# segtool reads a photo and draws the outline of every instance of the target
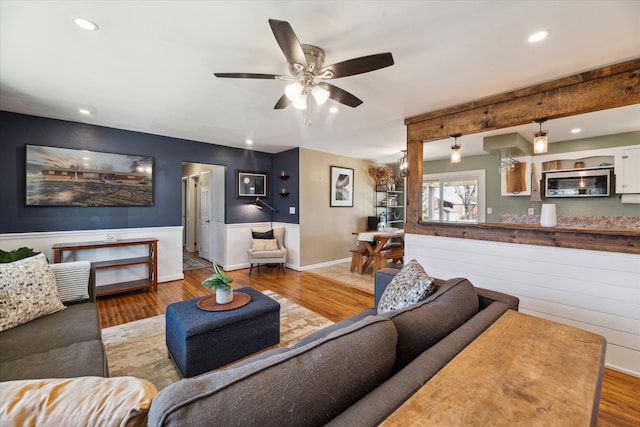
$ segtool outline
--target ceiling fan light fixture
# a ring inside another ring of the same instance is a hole
[[[302,94],[303,87],[302,86],[299,82],[295,82],[290,84],[285,87],[285,94],[290,101],[295,102],[299,100]]]
[[[328,100],[330,93],[326,90],[321,87],[316,85],[317,86],[314,86],[311,92],[318,106],[322,105]]]
[[[292,104],[293,107],[299,110],[306,110],[307,108],[307,96],[306,94],[302,94],[298,99],[299,100],[294,101]]]

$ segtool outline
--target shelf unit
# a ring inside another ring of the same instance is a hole
[[[402,229],[404,228],[405,218],[405,199],[404,186],[396,184],[393,190],[389,190],[387,185],[377,184],[375,188],[374,207],[374,212],[375,216],[379,217],[384,214],[387,218],[387,226]]]
[[[143,289],[156,291],[157,287],[157,245],[158,239],[154,238],[137,238],[133,239],[125,239],[113,241],[74,242],[68,243],[57,243],[52,246],[54,254],[54,262],[57,263],[63,262],[65,252],[88,250],[93,250],[103,248],[112,248],[130,246],[147,245],[147,256],[129,258],[92,261],[92,267],[95,268],[97,275],[100,270],[122,268],[137,265],[146,265],[148,270],[148,278],[97,286],[96,291],[96,296],[101,296]]]

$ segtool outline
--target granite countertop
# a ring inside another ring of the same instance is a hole
[[[578,227],[608,229],[625,229],[640,230],[640,217],[622,216],[557,216],[557,225],[567,227]],[[500,217],[500,223],[507,224],[529,224],[534,225],[540,223],[540,215],[510,214],[502,214]]]

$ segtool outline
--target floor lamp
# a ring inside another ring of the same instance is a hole
[[[279,212],[273,207],[264,201],[257,197],[255,201],[256,202],[251,203],[251,205],[257,207],[258,209],[262,209],[262,205],[263,205],[270,209],[271,213],[271,228],[273,228],[274,212],[277,213]]]

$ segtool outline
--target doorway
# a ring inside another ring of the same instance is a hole
[[[182,213],[184,261],[182,270],[191,268],[199,260],[207,262],[202,267],[211,266],[209,262],[224,263],[224,246],[220,244],[224,233],[225,207],[224,199],[225,177],[226,167],[217,165],[182,162]]]

